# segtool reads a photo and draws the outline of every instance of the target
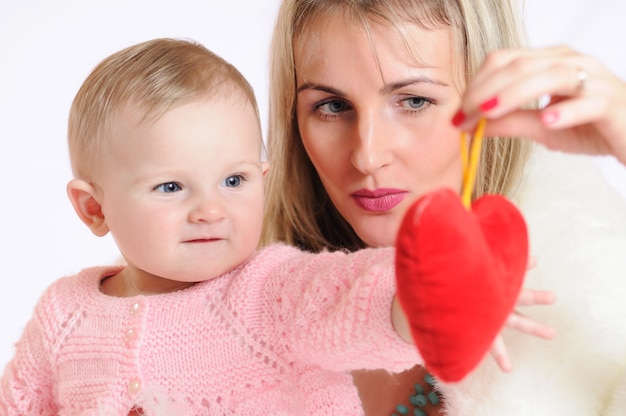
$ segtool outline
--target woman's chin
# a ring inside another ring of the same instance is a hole
[[[395,246],[398,226],[396,225],[378,225],[380,226],[367,227],[367,229],[357,231],[358,236],[370,247],[386,247]]]

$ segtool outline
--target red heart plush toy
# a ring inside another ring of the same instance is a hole
[[[464,207],[458,195],[448,188],[424,195],[407,212],[398,234],[396,259],[397,289],[399,301],[408,317],[413,338],[428,370],[442,381],[451,382],[459,381],[475,368],[486,355],[516,303],[527,267],[528,251],[528,239],[525,221],[515,206],[502,196],[489,195],[476,199],[470,211]]]

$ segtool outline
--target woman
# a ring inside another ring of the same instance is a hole
[[[484,143],[474,199],[486,193],[501,193],[519,203],[529,223],[532,252],[539,264],[527,277],[527,286],[554,290],[559,298],[557,306],[527,313],[556,327],[563,337],[546,343],[504,332],[515,368],[512,374],[500,373],[492,360],[485,360],[475,372],[458,385],[437,384],[443,400],[418,408],[411,403],[415,385],[421,383],[426,372],[420,366],[396,376],[380,372],[358,372],[353,375],[366,415],[408,414],[491,415],[542,414],[601,415],[626,362],[626,336],[622,335],[626,308],[615,296],[623,286],[614,271],[626,269],[623,258],[603,252],[597,241],[608,241],[617,252],[626,252],[624,208],[584,174],[596,194],[591,202],[567,204],[573,187],[556,186],[566,196],[560,199],[553,184],[539,187],[547,165],[551,176],[565,178],[584,164],[582,160],[545,162],[546,155],[532,150],[530,142],[504,137],[529,135],[544,143],[559,135],[590,133],[598,142],[611,143],[597,149],[619,153],[624,148],[613,139],[625,137],[626,130],[617,111],[597,113],[581,105],[577,115],[571,108],[582,96],[603,90],[592,75],[603,71],[599,65],[587,67],[580,56],[555,67],[537,67],[535,74],[521,79],[519,75],[542,55],[558,62],[560,50],[501,52],[489,55],[490,51],[520,47],[525,37],[515,7],[503,0],[442,1],[284,0],[277,20],[272,48],[271,93],[268,151],[270,163],[264,242],[284,241],[309,250],[354,250],[367,246],[393,246],[399,224],[408,207],[423,194],[443,186],[461,190],[459,127],[471,130],[480,116],[488,116],[488,141]],[[602,208],[603,219],[575,225],[578,234],[571,236],[572,223],[565,219],[567,210],[578,212]],[[531,109],[543,93],[554,97],[553,105],[544,110],[513,111],[521,105]],[[594,339],[602,329],[612,342],[585,343],[582,350],[572,350],[572,342]],[[543,214],[546,200],[557,201],[558,216]],[[624,111],[624,83],[611,99]],[[599,264],[583,256],[589,251],[603,257]],[[572,275],[580,290],[561,284]],[[573,122],[585,125],[562,130]],[[588,366],[576,360],[594,360]],[[548,232],[545,224],[558,223]],[[593,376],[595,390],[588,389]],[[591,274],[600,286],[590,283]]]

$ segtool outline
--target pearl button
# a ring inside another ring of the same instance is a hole
[[[138,313],[140,311],[141,307],[140,303],[136,302],[138,303],[134,303],[131,307],[131,314],[134,315]]]
[[[131,394],[135,394],[139,391],[141,387],[141,383],[139,379],[132,379],[129,384],[128,387],[128,392]]]
[[[135,339],[136,334],[134,329],[130,329],[126,332],[125,336],[125,340],[128,344],[129,343]]]

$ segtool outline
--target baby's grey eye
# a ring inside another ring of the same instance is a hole
[[[236,187],[240,186],[241,182],[241,176],[237,175],[233,175],[226,178],[224,182],[225,186],[230,187]]]
[[[167,182],[157,186],[155,189],[161,192],[167,193],[171,193],[180,191],[182,189],[180,185],[174,182]]]

